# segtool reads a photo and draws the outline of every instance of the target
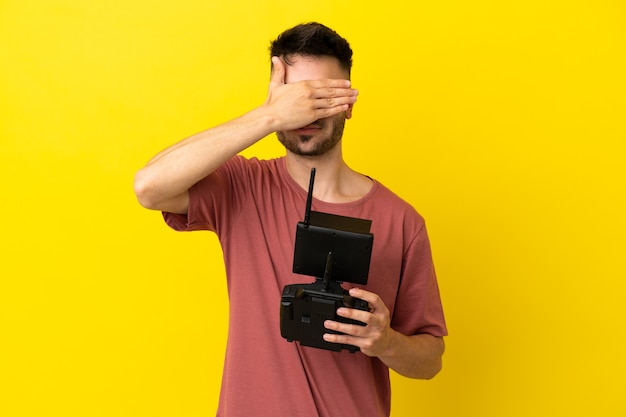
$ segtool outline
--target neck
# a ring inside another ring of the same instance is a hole
[[[286,159],[287,171],[300,187],[307,191],[309,184],[311,168],[316,168],[315,183],[313,196],[319,200],[331,203],[343,203],[357,200],[367,194],[372,184],[370,179],[352,170],[340,156],[323,155],[319,157],[305,157],[287,152]]]

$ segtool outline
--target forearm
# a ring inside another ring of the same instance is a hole
[[[245,149],[272,132],[271,119],[262,109],[258,108],[236,119],[192,136],[164,150],[151,159],[146,166],[135,175],[135,191],[141,204],[147,208],[160,209],[164,201],[186,192],[193,185],[208,175],[230,158]]]
[[[305,81],[285,84],[285,64],[275,56],[272,61],[275,65],[270,82],[268,96],[264,104],[236,119],[190,137],[170,147],[153,158],[135,177],[135,192],[140,203],[150,209],[183,212],[187,209],[189,188],[212,172],[230,158],[271,133],[277,131],[297,129],[320,119],[330,117],[348,110],[355,101],[358,91],[351,89],[349,80],[334,80],[330,79]]]
[[[396,372],[406,377],[420,379],[431,379],[442,369],[442,357],[444,350],[444,342],[442,338],[433,336],[428,334],[420,334],[412,336],[407,336],[391,329],[389,347],[385,352],[378,356],[381,361]]]

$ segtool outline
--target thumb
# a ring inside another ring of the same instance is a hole
[[[285,65],[282,59],[277,56],[273,56],[271,59],[273,65],[270,80],[270,84],[275,85],[281,85],[285,83]]]

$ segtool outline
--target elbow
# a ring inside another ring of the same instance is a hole
[[[134,178],[134,192],[139,203],[143,207],[150,210],[159,211],[165,211],[175,213],[186,214],[188,205],[188,191],[178,194],[173,194],[165,183],[157,176],[153,175],[152,171],[144,169],[137,172]]]
[[[133,186],[135,195],[140,205],[144,208],[152,210],[156,210],[156,202],[154,198],[154,193],[151,185],[149,179],[144,170],[140,170],[135,174]]]
[[[427,367],[421,379],[427,380],[431,380],[441,372],[443,365],[443,355],[445,351],[445,343],[443,337],[438,337],[434,339],[435,341],[435,349],[434,356],[430,363],[430,366]]]
[[[442,368],[442,361],[437,361],[439,362],[435,364],[429,369],[420,376],[419,379],[427,380],[431,380],[441,372]]]
[[[431,380],[435,378],[440,372],[442,369],[441,361],[437,363],[431,363],[427,364],[423,363],[417,366],[412,369],[394,369],[397,373],[407,378],[421,380]]]
[[[445,343],[442,337],[428,337],[428,339],[432,341],[430,353],[424,358],[424,361],[421,366],[416,367],[415,372],[411,377],[424,380],[431,380],[441,372],[443,365],[443,355],[445,351]]]

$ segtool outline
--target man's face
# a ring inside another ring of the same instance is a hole
[[[346,119],[351,117],[351,106],[348,111],[329,118],[320,119],[308,125],[296,130],[276,132],[278,138],[288,151],[301,156],[320,156],[334,148],[341,140]],[[336,58],[328,56],[313,57],[297,55],[289,56],[290,65],[286,66],[285,82],[289,83],[306,80],[329,79],[348,79],[347,71],[343,70]]]

